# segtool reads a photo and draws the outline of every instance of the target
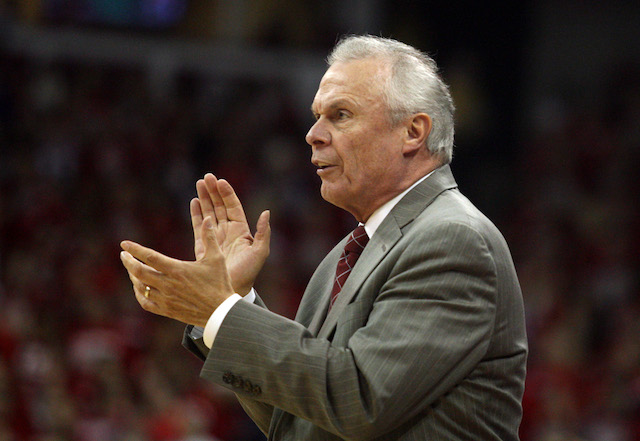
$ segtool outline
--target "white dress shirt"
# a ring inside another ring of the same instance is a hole
[[[211,315],[203,331],[203,341],[208,348],[212,347],[214,341],[218,331],[224,319],[236,302],[242,300],[254,303],[256,296],[255,290],[252,288],[250,292],[244,297],[236,293],[226,299]],[[413,188],[433,173],[432,171],[417,181],[411,186],[381,206],[371,215],[364,225],[365,230],[369,238],[373,237],[374,233],[396,204]]]

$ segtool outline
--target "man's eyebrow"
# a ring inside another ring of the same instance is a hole
[[[341,108],[347,106],[352,107],[353,103],[350,101],[346,99],[342,98],[337,99],[329,102],[329,104],[325,106],[328,110],[334,110],[337,108]],[[316,110],[317,108],[316,103],[312,103],[311,108],[311,112],[314,114],[320,113]]]

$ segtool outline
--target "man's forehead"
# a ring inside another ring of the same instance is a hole
[[[330,100],[332,106],[334,101],[341,100],[347,100],[358,97],[368,99],[376,99],[380,96],[381,88],[386,71],[384,63],[379,60],[371,58],[342,62],[338,62],[329,67],[321,81],[313,102],[312,107],[318,105],[320,101]]]
[[[328,68],[321,80],[320,87],[324,84],[329,83],[343,84],[347,83],[351,84],[359,82],[363,82],[369,84],[376,79],[380,79],[388,73],[388,64],[383,59],[370,57],[362,59],[350,60],[341,62],[337,62]]]

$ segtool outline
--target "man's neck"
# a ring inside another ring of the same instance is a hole
[[[365,222],[360,222],[364,224],[367,235],[371,238],[379,226],[399,201],[410,191],[420,183],[429,177],[435,170],[432,170],[417,180],[415,182],[402,192],[383,204],[372,213]]]

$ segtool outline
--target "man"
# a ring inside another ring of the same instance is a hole
[[[132,279],[137,299],[144,309],[188,323],[183,344],[205,361],[200,376],[234,391],[246,411],[270,440],[518,440],[527,348],[521,292],[507,245],[498,230],[458,190],[449,167],[453,145],[453,106],[447,87],[438,76],[435,62],[414,48],[392,40],[366,36],[344,38],[333,51],[311,108],[317,120],[306,135],[321,182],[321,194],[327,201],[350,212],[364,226],[338,244],[319,265],[304,294],[294,322],[267,310],[251,288],[267,256],[269,239],[268,211],[260,216],[255,237],[251,236],[241,205],[229,183],[209,174],[197,183],[198,197],[190,205],[196,244],[196,262],[176,261],[132,242],[124,241],[122,259]]]

